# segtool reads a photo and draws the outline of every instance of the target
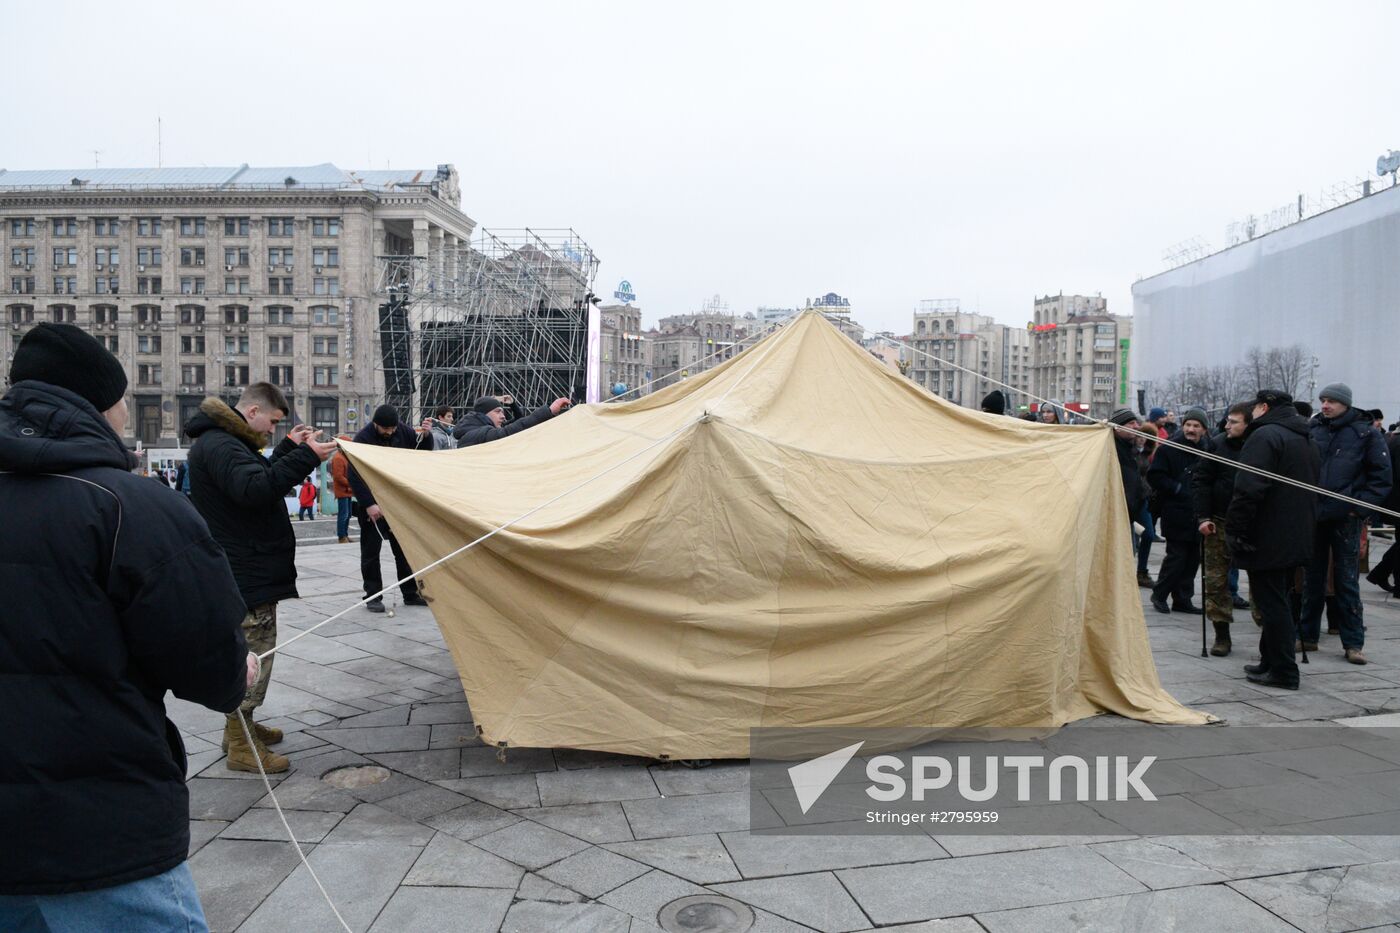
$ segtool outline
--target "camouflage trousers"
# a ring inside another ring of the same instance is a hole
[[[1212,519],[1217,529],[1215,534],[1203,536],[1204,548],[1204,559],[1202,574],[1204,607],[1207,619],[1213,623],[1229,624],[1233,622],[1233,598],[1229,588],[1228,578],[1231,556],[1223,534],[1224,522],[1222,518]]]
[[[276,627],[276,601],[249,608],[242,622],[242,628],[249,651],[260,655],[275,647],[277,638]],[[270,680],[274,655],[261,659],[261,669],[258,679],[247,692],[240,708],[245,715],[249,715],[263,702]]]

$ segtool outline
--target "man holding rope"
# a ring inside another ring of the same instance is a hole
[[[245,606],[224,554],[186,497],[133,474],[136,459],[123,445],[127,379],[119,362],[93,337],[74,325],[42,323],[28,333],[14,353],[9,389],[0,405],[0,496],[7,529],[0,537],[0,575],[8,600],[0,625],[0,819],[6,838],[0,849],[0,930],[206,930],[205,919],[188,865],[189,813],[184,747],[162,704],[165,691],[227,714],[238,708],[257,667],[239,630]]]
[[[260,655],[276,644],[276,607],[279,600],[297,597],[295,555],[296,541],[283,497],[336,450],[335,441],[317,442],[320,432],[298,424],[266,459],[260,452],[291,406],[279,388],[261,381],[246,388],[233,408],[218,398],[207,398],[183,429],[194,441],[188,456],[193,503],[226,554],[246,607],[242,628],[249,648]],[[280,772],[289,769],[289,760],[266,747],[282,740],[282,730],[253,722],[254,711],[264,701],[273,662],[269,657],[240,707],[252,730],[252,746],[235,715],[227,716],[223,744],[229,770],[256,772],[259,759],[265,771]]]
[[[1259,663],[1244,666],[1249,682],[1293,691],[1299,688],[1299,672],[1295,657],[1295,627],[1287,593],[1294,568],[1306,564],[1312,553],[1317,494],[1310,489],[1279,482],[1246,469],[1237,471],[1224,525],[1227,548],[1237,565],[1248,573],[1251,597],[1261,627]],[[1241,464],[1316,487],[1319,477],[1319,457],[1309,437],[1309,425],[1298,413],[1289,394],[1275,389],[1258,392],[1238,460]]]
[[[361,573],[366,597],[373,596],[383,589],[380,555],[382,545],[387,542],[393,554],[398,578],[402,580],[414,573],[368,486],[351,464],[347,473],[357,502],[356,514],[360,530]],[[397,409],[390,405],[381,405],[375,412],[370,423],[356,434],[354,442],[381,446],[427,450],[434,449],[432,418],[425,419],[416,430],[400,422]],[[400,585],[405,605],[427,605],[419,593],[416,581],[408,578]],[[376,597],[365,605],[369,611],[380,613],[385,611],[382,597]]]

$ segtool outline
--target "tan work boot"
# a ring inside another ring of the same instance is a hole
[[[1349,648],[1345,650],[1345,659],[1352,664],[1364,665],[1368,663],[1361,649]]]
[[[260,759],[262,766],[262,770],[268,773],[279,773],[289,769],[290,763],[288,758],[271,751],[255,736],[254,745],[250,746],[238,717],[227,717],[224,737],[228,750],[226,765],[229,770],[242,771],[257,773]]]
[[[255,736],[263,745],[273,745],[281,742],[285,736],[280,728],[268,726],[255,722],[250,714],[245,714],[253,730]],[[221,751],[228,753],[228,733],[227,728],[221,746]],[[237,718],[233,717],[232,722],[237,728]]]
[[[351,539],[348,537],[339,537],[338,543],[351,543]]]
[[[1232,646],[1228,623],[1213,622],[1216,637],[1209,653],[1213,656],[1221,657],[1230,655]]]

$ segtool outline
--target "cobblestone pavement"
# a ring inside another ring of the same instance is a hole
[[[293,830],[350,926],[357,931],[568,931],[656,933],[660,908],[685,895],[717,893],[752,906],[758,933],[804,930],[990,931],[1117,930],[1232,931],[1400,929],[1400,837],[1163,837],[1144,839],[1080,836],[764,837],[747,834],[746,765],[727,761],[700,770],[585,751],[514,749],[502,760],[474,737],[470,711],[436,624],[426,608],[400,608],[395,619],[358,609],[280,652],[262,718],[284,729],[292,771],[272,778]],[[340,929],[292,849],[258,776],[226,771],[219,749],[222,715],[171,699],[168,707],[190,750],[191,863],[212,929],[309,933]],[[1400,606],[1363,581],[1370,666],[1345,664],[1335,636],[1325,636],[1297,694],[1257,689],[1245,682],[1239,666],[1252,658],[1256,629],[1241,612],[1232,657],[1201,658],[1198,617],[1146,615],[1158,671],[1176,698],[1240,724],[1351,720],[1400,726]],[[360,598],[357,547],[329,544],[300,548],[301,600],[281,604],[283,639]],[[383,766],[391,776],[382,783],[340,790],[320,777],[351,763]],[[1068,727],[1135,726],[1105,717]]]

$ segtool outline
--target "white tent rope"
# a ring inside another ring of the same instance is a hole
[[[1162,438],[1155,438],[1152,442],[1159,445],[1182,450],[1204,459],[1208,459],[1285,484],[1290,485],[1357,506],[1361,509],[1400,519],[1400,513],[1335,492],[1193,447]],[[941,365],[973,375],[982,380],[1027,397],[1042,404],[1058,408],[1067,414],[1086,419],[1097,424],[1117,428],[1111,422],[1070,410],[1065,406],[1010,385],[929,353],[900,338],[886,337],[885,338]],[[868,328],[853,321],[867,333],[875,333]]]

